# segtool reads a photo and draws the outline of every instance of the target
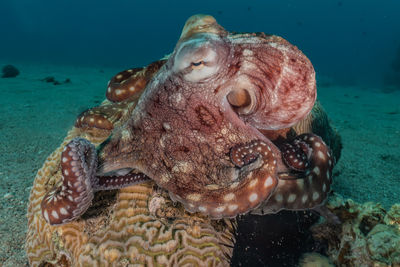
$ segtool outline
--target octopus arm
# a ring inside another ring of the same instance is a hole
[[[165,62],[165,60],[161,60],[153,62],[146,67],[140,68],[134,68],[123,71],[117,74],[109,80],[108,87],[106,93],[106,98],[112,102],[119,102],[134,98],[136,98],[142,94],[146,86],[149,81],[153,76],[162,66]]]
[[[62,181],[61,185],[50,190],[44,197],[41,204],[42,215],[47,222],[52,225],[57,225],[69,222],[75,220],[83,214],[91,204],[93,197],[92,181],[95,176],[95,171],[97,163],[97,158],[94,146],[88,140],[81,138],[75,138],[65,146],[61,156],[61,169]]]
[[[123,174],[106,176],[96,176],[97,160],[96,149],[88,140],[81,138],[75,138],[66,145],[61,156],[61,177],[62,175],[61,185],[55,187],[46,194],[41,203],[42,215],[47,222],[52,225],[60,225],[75,220],[85,213],[91,204],[94,196],[94,191],[117,189],[144,182],[149,181],[149,178],[144,174],[136,172],[133,170]]]
[[[178,195],[174,194],[170,191],[171,198],[184,204],[186,210],[193,212],[200,212],[209,216],[213,219],[228,218],[235,217],[240,214],[244,214],[257,207],[265,200],[269,198],[275,189],[277,182],[276,176],[277,168],[277,162],[273,150],[269,144],[260,140],[255,140],[249,143],[236,146],[231,149],[230,154],[231,161],[236,165],[236,171],[241,172],[243,177],[224,188],[210,185],[206,186],[202,192],[192,192],[185,194]]]
[[[263,203],[261,207],[253,212],[256,214],[262,214],[276,212],[282,209],[300,210],[305,209],[311,209],[322,204],[328,195],[332,181],[332,169],[334,165],[334,161],[329,148],[319,136],[309,133],[298,135],[292,142],[283,145],[282,157],[288,159],[284,161],[292,171],[284,173],[279,173],[277,189],[273,194],[270,199]]]

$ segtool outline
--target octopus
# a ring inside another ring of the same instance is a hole
[[[334,160],[329,148],[320,137],[313,133],[293,134],[291,127],[305,119],[313,107],[317,96],[315,74],[312,64],[299,49],[280,37],[261,33],[229,33],[210,16],[194,15],[187,21],[173,52],[168,58],[155,62],[144,68],[129,69],[116,75],[109,83],[106,95],[110,103],[87,111],[79,116],[75,126],[88,132],[95,131],[103,137],[111,135],[97,148],[86,139],[78,137],[72,140],[66,145],[61,155],[62,182],[48,192],[41,202],[42,215],[49,224],[56,225],[74,221],[84,214],[91,204],[96,191],[118,189],[152,180],[160,187],[168,191],[172,200],[179,202],[191,213],[199,212],[213,219],[231,218],[248,213],[264,214],[286,209],[293,210],[310,209],[320,206],[327,197],[330,190]],[[121,125],[115,127],[114,123],[126,116]]]

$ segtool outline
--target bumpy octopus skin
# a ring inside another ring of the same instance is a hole
[[[108,86],[106,92],[106,97],[110,102],[104,105],[86,110],[79,115],[75,123],[75,127],[81,130],[84,133],[101,138],[109,136],[114,127],[115,122],[119,120],[124,114],[128,110],[134,107],[147,84],[153,76],[161,67],[165,62],[165,60],[160,60],[154,62],[143,68],[134,68],[123,71],[117,74],[108,82]]]
[[[258,208],[252,211],[253,214],[265,214],[278,212],[279,210],[286,209],[295,210],[310,209],[319,205],[326,199],[330,190],[330,186],[332,182],[332,170],[334,163],[334,159],[332,156],[329,148],[319,136],[309,133],[298,135],[294,140],[285,143],[281,146],[282,150],[282,157],[288,159],[289,172],[278,173],[278,185],[271,198]]]
[[[97,163],[97,154],[94,146],[84,138],[76,138],[68,144],[62,154],[61,163],[61,174],[62,176],[61,185],[55,186],[46,194],[41,204],[42,214],[46,221],[53,225],[63,224],[76,219],[82,215],[90,205],[95,191],[116,189],[150,180],[143,173],[131,171],[123,175],[96,176],[95,174]],[[106,98],[114,103],[111,103],[89,109],[81,113],[76,120],[75,127],[94,138],[108,136],[114,128],[114,123],[120,119],[124,112],[128,109],[130,105],[135,105],[146,84],[165,62],[165,60],[160,60],[152,63],[145,68],[130,69],[117,74],[109,81],[106,93]],[[121,93],[124,89],[122,88],[128,88],[128,90]]]
[[[160,60],[150,64],[144,68],[134,68],[123,71],[114,76],[109,82],[106,94],[107,99],[113,102],[120,102],[131,98],[142,93],[148,82],[152,77],[161,67],[165,62],[165,60]]]
[[[77,139],[70,142],[64,149],[62,153],[61,163],[62,175],[62,185],[48,192],[41,203],[42,214],[46,221],[52,224],[60,224],[74,220],[82,214],[90,205],[93,198],[93,191],[92,187],[97,159],[96,151],[91,143],[85,139]]]
[[[232,34],[226,31],[210,16],[198,15],[188,19],[174,51],[156,72],[146,78],[146,87],[141,92],[136,105],[125,124],[113,130],[111,137],[100,146],[98,152],[99,167],[95,162],[86,162],[83,149],[72,161],[89,164],[82,168],[97,169],[97,174],[90,177],[84,172],[73,175],[73,179],[91,183],[93,191],[120,188],[145,179],[153,179],[159,186],[168,190],[172,199],[181,202],[188,211],[204,213],[215,219],[243,214],[253,210],[260,213],[273,212],[283,208],[292,209],[310,208],[321,203],[329,190],[331,172],[333,165],[328,148],[319,137],[311,134],[297,137],[293,140],[287,140],[278,146],[263,134],[289,128],[304,118],[310,112],[316,98],[315,74],[311,63],[297,48],[278,36],[268,36],[264,34]],[[109,88],[126,88],[119,92],[123,100],[111,97],[110,101],[125,101],[129,86],[120,81],[136,84],[137,80],[124,77],[129,72],[123,72],[109,83]],[[61,213],[61,206],[53,202],[44,207],[42,202],[42,211],[48,214]],[[80,209],[69,217],[60,223],[75,219],[85,211]],[[55,194],[61,201],[67,196],[62,187]],[[45,214],[46,221],[52,224],[61,222],[50,216],[48,221]],[[79,143],[83,140],[73,140],[75,147],[84,149]],[[62,165],[62,171],[69,170],[69,165]],[[143,73],[142,69],[136,69],[136,73]],[[303,202],[304,194],[310,198]],[[63,183],[69,180],[63,177]]]
[[[82,215],[89,207],[94,196],[94,192],[100,190],[110,190],[148,181],[148,177],[141,173],[129,172],[122,177],[110,176],[96,176],[97,157],[95,148],[88,140],[81,138],[75,138],[66,145],[61,156],[61,172],[62,178],[61,185],[56,187],[45,195],[41,204],[42,215],[49,224],[56,225],[62,224],[76,219]]]

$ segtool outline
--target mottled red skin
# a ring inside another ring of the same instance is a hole
[[[110,118],[112,117],[115,112],[111,113],[107,112],[103,105],[101,108],[98,107],[87,110],[80,114],[77,119],[75,125],[75,127],[85,130],[96,128],[100,130],[102,130],[111,131],[114,127],[114,126]]]
[[[61,185],[53,187],[46,195],[43,199],[41,205],[43,217],[49,224],[54,225],[63,224],[78,218],[85,212],[90,205],[95,191],[116,189],[150,180],[147,176],[141,172],[133,171],[107,175],[108,176],[96,176],[95,172],[97,165],[97,159],[95,147],[86,140],[82,138],[76,138],[66,145],[61,157],[61,172],[62,178]],[[165,59],[152,63],[146,67],[133,70],[127,70],[117,74],[111,80],[107,89],[106,95],[108,100],[113,102],[86,110],[79,115],[75,123],[75,127],[85,134],[91,136],[91,138],[103,140],[108,137],[115,126],[115,122],[119,121],[124,114],[135,106],[147,83],[165,62]],[[128,88],[123,94],[116,92],[122,88]],[[128,90],[133,87],[135,90]]]
[[[152,77],[161,67],[165,62],[165,60],[160,60],[150,64],[146,67],[142,68],[134,68],[123,71],[119,73],[112,77],[108,84],[106,95],[107,99],[113,102],[119,102],[127,100],[135,101],[135,96],[140,96],[146,86],[148,82]]]
[[[96,176],[97,158],[95,147],[88,140],[81,138],[73,138],[65,147],[61,155],[61,184],[53,187],[44,197],[41,203],[41,210],[44,218],[50,225],[60,225],[77,219],[86,211],[91,204],[95,191],[115,189],[141,183],[150,179],[142,173],[132,171],[124,174],[124,177],[116,176]]]
[[[284,173],[279,175],[279,181],[276,189],[270,199],[269,199],[253,212],[256,214],[265,214],[277,212],[283,209],[299,210],[306,209],[311,209],[322,204],[329,194],[332,181],[332,171],[334,164],[334,159],[329,148],[320,137],[314,134],[308,133],[297,136],[294,140],[288,142],[294,147],[297,152],[299,149],[304,151],[307,156],[302,165],[308,164],[307,168],[295,173]],[[283,155],[286,153],[282,151]]]
[[[121,119],[124,113],[135,106],[146,85],[165,62],[165,60],[160,60],[152,63],[146,67],[129,69],[121,72],[112,77],[108,84],[106,92],[106,96],[110,103],[89,109],[81,113],[77,118],[75,123],[75,127],[80,129],[81,131],[96,137],[105,137],[109,136],[114,127],[115,122]]]
[[[211,26],[217,33],[190,31],[190,34],[183,34],[172,55],[149,84],[127,123],[114,132],[110,140],[103,146],[100,156],[100,172],[105,173],[125,168],[131,168],[141,171],[155,181],[160,186],[168,190],[173,198],[183,203],[188,210],[204,212],[214,218],[235,216],[255,208],[272,194],[278,181],[277,173],[289,171],[282,161],[280,150],[259,131],[288,128],[306,116],[313,106],[316,96],[315,77],[312,65],[300,50],[280,37],[261,34],[230,34],[217,27]],[[272,151],[266,159],[257,154],[248,164],[241,168],[235,167],[229,156],[230,149],[239,144],[247,144],[256,141],[261,141]],[[227,96],[231,91],[245,88],[252,97],[251,105],[243,108],[231,107],[227,100]],[[210,72],[197,72],[197,66],[187,65],[191,60],[197,64],[204,59],[204,64]],[[262,191],[260,186],[252,186],[257,183],[269,184]],[[235,199],[228,202],[232,193]]]
[[[309,167],[309,163],[308,160],[306,147],[304,146],[305,149],[302,148],[304,147],[299,145],[288,143],[284,143],[280,148],[282,153],[282,157],[286,165],[290,168],[296,171],[304,171]]]
[[[86,140],[81,139],[75,139],[68,144],[64,149],[61,156],[62,181],[60,186],[56,186],[45,195],[41,203],[42,215],[47,222],[53,225],[62,224],[77,219],[90,205],[93,198],[92,180],[94,179],[97,158],[96,153],[92,144]]]
[[[112,105],[131,103],[135,107],[126,123],[113,130],[112,136],[100,146],[98,174],[94,176],[77,173],[71,178],[86,182],[93,191],[119,188],[150,179],[169,191],[171,198],[180,202],[191,212],[201,212],[213,218],[231,217],[251,211],[262,214],[283,209],[294,209],[311,208],[322,203],[329,191],[333,164],[328,148],[318,136],[308,134],[297,137],[293,140],[285,140],[292,133],[290,127],[304,118],[312,108],[316,97],[315,74],[311,63],[297,48],[280,37],[262,34],[231,34],[225,31],[211,16],[192,16],[188,21],[174,51],[167,60],[154,63],[145,68],[121,72],[110,81],[107,93],[108,100],[118,102],[107,107],[90,110],[77,119],[77,127],[97,130],[102,127],[109,131],[113,124],[113,118],[121,114]],[[87,141],[72,140],[77,153],[61,171],[70,170],[70,166],[80,163],[90,170],[96,168],[95,162],[86,165],[84,148]],[[110,125],[96,124],[94,119],[104,118]],[[85,211],[79,209],[72,217],[76,218]],[[56,195],[62,200],[63,191],[57,190]],[[52,211],[47,204],[43,210]],[[271,140],[280,144],[279,149]],[[68,215],[63,221],[70,221]],[[87,202],[79,205],[87,207]]]

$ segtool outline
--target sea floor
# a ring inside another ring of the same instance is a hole
[[[15,63],[22,73],[16,78],[0,79],[0,245],[0,266],[27,266],[27,261],[24,250],[24,242],[27,226],[26,211],[29,194],[36,172],[51,152],[59,146],[67,132],[74,123],[76,116],[86,109],[97,105],[104,99],[107,82],[110,77],[121,70],[101,67],[84,67],[49,65],[36,65]],[[334,170],[334,190],[347,198],[351,198],[359,202],[373,201],[382,203],[385,208],[389,208],[392,204],[400,202],[400,173],[398,167],[400,160],[400,90],[385,94],[378,88],[331,86],[318,88],[318,96],[329,116],[333,125],[338,129],[343,141],[343,149],[341,158]],[[56,85],[41,80],[50,75],[61,82],[68,78],[70,83]],[[9,62],[0,62],[2,66]]]

